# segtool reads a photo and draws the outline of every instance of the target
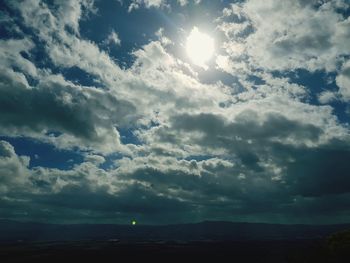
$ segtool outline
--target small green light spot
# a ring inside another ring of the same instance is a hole
[[[136,220],[134,220],[130,223],[132,223],[132,225],[136,225],[137,224]]]

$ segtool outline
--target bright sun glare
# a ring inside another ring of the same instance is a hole
[[[194,27],[191,32],[187,39],[186,48],[187,54],[193,63],[196,65],[204,68],[207,69],[206,61],[207,63],[213,55],[215,47],[214,43],[214,39],[212,38],[208,35],[200,32],[197,27]]]

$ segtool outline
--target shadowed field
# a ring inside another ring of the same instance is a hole
[[[217,262],[305,262],[303,261],[294,261],[304,258],[315,260],[309,262],[328,262],[321,260],[326,258],[322,249],[322,245],[317,241],[312,241],[276,241],[222,242],[165,242],[161,241],[155,242],[137,242],[97,241],[46,242],[3,244],[0,249],[1,262],[58,262],[89,261],[102,262],[123,260],[138,260],[156,262],[177,262],[190,259],[193,260],[206,259]]]

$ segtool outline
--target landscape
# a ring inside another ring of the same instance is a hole
[[[3,262],[56,262],[82,260],[106,261],[111,260],[150,260],[154,262],[178,262],[184,260],[210,260],[224,262],[230,262],[234,261],[247,262],[347,262],[350,255],[350,225],[323,225],[318,226],[304,225],[289,225],[242,223],[220,222],[205,222],[193,224],[186,224],[155,226],[149,225],[63,225],[32,223],[24,223],[2,220],[0,224],[0,256]]]

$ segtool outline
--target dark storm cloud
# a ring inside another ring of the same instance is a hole
[[[234,122],[228,122],[222,117],[213,114],[185,115],[180,115],[173,118],[173,129],[188,132],[196,131],[202,133],[192,139],[201,145],[213,148],[224,148],[235,155],[246,165],[250,168],[257,171],[261,170],[257,163],[262,159],[267,158],[270,152],[278,142],[284,144],[288,140],[303,143],[307,141],[317,142],[322,133],[321,129],[310,124],[304,124],[298,121],[289,120],[284,116],[278,113],[269,113],[261,120],[257,113],[252,110],[246,110],[237,115]]]
[[[181,173],[174,171],[162,172],[152,169],[140,169],[127,176],[138,180],[145,183],[149,183],[153,189],[159,193],[177,195],[183,199],[187,203],[191,203],[194,210],[204,218],[245,218],[250,220],[257,217],[269,221],[277,222],[278,218],[296,217],[294,222],[307,222],[307,217],[320,217],[329,215],[329,213],[337,213],[341,217],[348,218],[347,209],[347,203],[349,199],[349,194],[329,193],[325,188],[321,196],[317,194],[317,185],[315,186],[312,198],[304,193],[302,187],[308,187],[308,184],[318,180],[319,174],[313,174],[308,177],[304,175],[304,179],[297,188],[290,189],[290,184],[278,181],[272,181],[265,173],[257,174],[247,174],[246,179],[238,179],[239,168],[234,168],[223,171],[217,171],[213,174],[204,172],[199,176]],[[296,179],[296,174],[290,174],[290,180]],[[322,176],[331,176],[331,174],[326,174]],[[342,178],[347,178],[344,174]],[[333,179],[328,179],[330,183]]]
[[[324,159],[320,159],[318,154],[309,153],[309,159],[302,163],[306,150],[294,152],[288,156],[295,158],[295,162],[291,164],[287,171],[288,176],[282,179],[286,182],[271,179],[268,172],[250,172],[246,167],[238,165],[230,167],[218,163],[214,165],[207,161],[196,162],[198,167],[203,167],[200,175],[172,170],[162,171],[156,168],[142,168],[123,174],[118,174],[117,179],[111,184],[104,184],[102,174],[100,175],[89,166],[64,173],[57,170],[37,171],[29,177],[35,187],[28,187],[25,191],[12,188],[1,198],[1,211],[4,216],[21,217],[20,213],[27,213],[26,219],[43,218],[51,220],[79,220],[83,222],[99,222],[114,217],[114,220],[130,219],[135,217],[140,218],[145,222],[187,222],[197,218],[220,218],[232,219],[243,218],[248,221],[258,217],[264,220],[275,222],[276,216],[287,217],[297,213],[301,223],[310,216],[310,210],[314,215],[327,216],[327,212],[332,211],[346,217],[346,201],[340,197],[339,192],[334,192],[336,180],[342,179],[343,190],[349,187],[344,181],[346,177],[345,170],[337,177],[332,174],[318,172],[314,165],[326,171],[330,169],[334,163],[324,160],[331,157],[334,152],[324,153]],[[299,163],[300,167],[310,166],[309,174],[302,173],[298,176],[296,168]],[[120,189],[112,194],[110,187],[114,185]],[[18,186],[18,182],[8,181],[7,185]],[[40,182],[40,178],[48,177],[52,179]],[[285,151],[293,152],[290,147],[285,147]],[[100,183],[89,177],[100,178]],[[11,158],[17,157],[12,151]],[[30,193],[30,189],[40,192]],[[29,204],[34,210],[27,209]],[[276,160],[282,156],[273,156]],[[344,163],[343,159],[339,159],[339,163]],[[324,175],[328,178],[319,178]],[[240,176],[243,171],[245,176]],[[65,183],[59,183],[63,179]],[[345,192],[344,197],[348,198]]]
[[[47,131],[54,131],[71,134],[79,138],[94,141],[102,140],[96,129],[101,128],[111,129],[118,123],[123,123],[123,120],[134,113],[134,106],[130,103],[118,99],[112,95],[92,88],[86,88],[77,86],[58,80],[52,80],[44,81],[34,88],[30,88],[18,81],[5,71],[2,71],[0,77],[0,114],[1,130],[6,131],[29,131],[41,133]]]
[[[67,87],[63,87],[54,83],[45,88],[28,88],[23,85],[2,72],[0,78],[1,78],[0,99],[1,122],[3,127],[11,128],[13,127],[24,128],[28,128],[39,132],[46,129],[50,129],[60,131],[67,131],[76,135],[88,138],[92,138],[95,136],[93,127],[91,121],[91,113],[80,106],[87,105],[87,97],[73,88]],[[64,101],[64,95],[70,96],[74,101]]]
[[[287,180],[288,186],[302,196],[318,196],[330,194],[337,194],[348,193],[350,188],[350,166],[347,164],[350,157],[350,152],[349,145],[343,146],[344,142],[338,142],[315,149],[299,149],[292,153],[296,160],[289,164],[287,174],[288,172]]]
[[[150,217],[153,214],[167,213],[177,211],[183,211],[189,209],[188,205],[177,200],[169,198],[165,196],[158,196],[157,193],[139,184],[135,183],[122,190],[116,194],[108,194],[106,190],[102,188],[96,191],[89,190],[89,187],[83,184],[78,186],[70,185],[65,186],[58,194],[38,195],[33,195],[32,200],[33,202],[45,205],[51,207],[63,207],[75,209],[116,212],[132,215],[135,214],[143,214]]]
[[[234,122],[227,122],[224,118],[211,114],[187,115],[174,116],[172,128],[190,134],[194,131],[202,133],[192,138],[200,145],[213,148],[224,148],[242,163],[247,171],[251,170],[257,173],[269,173],[266,161],[271,160],[276,165],[283,168],[281,180],[287,182],[286,186],[280,185],[293,195],[316,196],[331,194],[339,194],[348,192],[350,188],[350,168],[347,162],[350,156],[349,144],[348,140],[340,141],[333,141],[314,147],[307,146],[307,142],[317,143],[323,133],[320,128],[312,125],[290,120],[278,113],[270,113],[262,120],[253,110],[247,110],[236,116]],[[287,142],[290,138],[292,143]]]
[[[220,141],[220,137],[225,138],[233,137],[237,136],[243,140],[252,139],[262,141],[272,139],[282,139],[290,137],[296,140],[305,139],[313,140],[317,141],[322,132],[322,130],[312,125],[290,120],[281,114],[277,113],[268,113],[261,124],[258,115],[254,110],[245,110],[236,116],[234,123],[227,123],[224,118],[216,115],[210,114],[188,115],[190,114],[176,116],[173,120],[173,128],[189,131],[199,131],[205,133],[206,136],[205,141],[210,142],[210,138],[215,140],[216,142]]]
[[[111,216],[114,222],[122,222],[123,218],[129,220],[133,218],[143,219],[143,223],[150,223],[156,221],[165,223],[183,218],[187,218],[193,208],[189,203],[178,200],[174,198],[159,195],[159,193],[140,184],[134,183],[129,185],[117,193],[109,194],[106,188],[93,189],[82,180],[77,184],[66,185],[57,193],[47,193],[35,194],[14,192],[6,194],[6,198],[0,199],[2,215],[10,214],[14,211],[22,211],[28,214],[26,219],[35,219],[35,214],[41,210],[41,215],[47,219],[52,220],[56,219],[61,220],[72,217],[79,221],[86,222],[90,220],[94,220],[94,215],[100,215],[95,218],[96,222],[102,221],[107,217]],[[28,208],[28,204],[36,209],[33,211]],[[56,213],[60,210],[62,214]]]

